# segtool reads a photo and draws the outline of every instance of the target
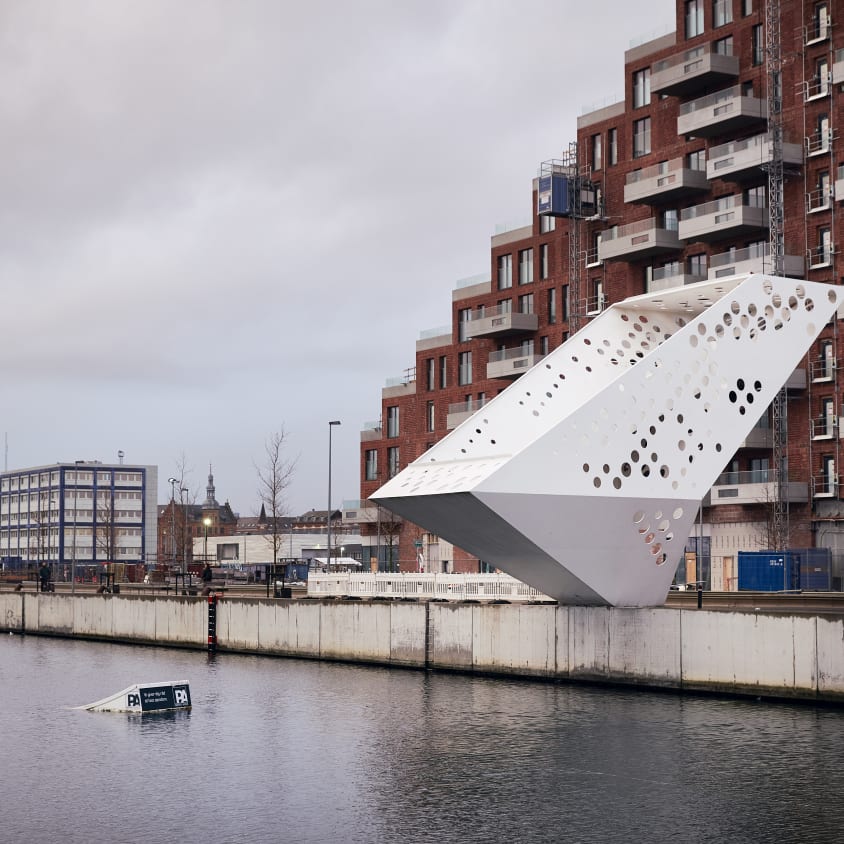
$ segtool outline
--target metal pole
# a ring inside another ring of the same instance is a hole
[[[328,499],[327,522],[327,569],[330,573],[331,549],[331,479],[332,457],[332,427],[341,424],[339,420],[335,420],[328,423],[329,427],[328,467]]]

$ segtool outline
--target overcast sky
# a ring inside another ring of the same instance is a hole
[[[558,157],[575,135],[581,108],[616,101],[623,92],[623,53],[634,39],[661,34],[673,26],[673,0],[578,2],[571,0],[225,0],[4,0],[0,5],[0,431],[8,435],[8,469],[88,458],[159,465],[161,502],[182,454],[190,469],[189,486],[203,498],[209,462],[213,464],[218,497],[245,516],[259,509],[255,471],[268,436],[283,427],[297,468],[288,496],[290,513],[327,506],[328,420],[343,421],[333,434],[333,505],[359,497],[359,431],[379,416],[381,387],[414,365],[415,342],[422,330],[449,324],[451,291],[458,279],[489,270],[489,239],[497,224],[529,220],[532,179],[541,160]]]

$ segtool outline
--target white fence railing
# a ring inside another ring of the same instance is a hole
[[[549,601],[553,600],[534,588],[506,574],[358,573],[317,574],[311,573],[308,579],[308,595],[315,597],[325,596],[434,599],[459,601],[464,600],[503,600],[516,602]]]

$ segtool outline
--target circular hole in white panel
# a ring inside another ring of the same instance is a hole
[[[649,533],[644,536],[644,540],[646,544],[650,544],[655,538],[655,534],[652,532]]]
[[[827,296],[828,294],[828,299],[830,303],[835,303],[837,300],[837,295],[835,291],[833,290],[829,290]]]
[[[613,485],[615,489],[620,489],[622,485],[622,483],[621,478],[617,477],[613,477]]]
[[[747,328],[749,325],[749,319],[747,315],[743,314],[740,319],[740,323],[743,328]]]
[[[732,323],[732,315],[729,313],[725,313],[723,317],[723,322],[726,326],[730,326]]]
[[[756,315],[757,311],[757,307],[755,303],[750,303],[748,306],[748,313],[751,317]]]
[[[796,296],[791,295],[788,300],[788,307],[792,309],[796,309],[799,303]]]
[[[679,507],[674,510],[672,516],[674,520],[682,518],[684,512],[682,507]]]
[[[599,488],[601,485],[601,478],[597,476],[593,478],[593,483],[596,488]]]
[[[774,309],[769,305],[767,305],[764,310],[764,312],[765,316],[769,319],[773,318],[774,314]]]
[[[666,519],[660,522],[658,526],[658,530],[662,532],[667,531],[670,526],[670,521]],[[659,518],[659,516],[656,517]]]
[[[681,452],[685,450],[686,446],[686,444],[684,440],[679,440],[678,443],[678,448]]]
[[[777,308],[781,307],[782,301],[781,295],[778,293],[774,293],[772,296],[772,301],[773,305]]]
[[[716,338],[721,339],[724,335],[724,326],[719,323],[715,327],[715,332]]]
[[[533,410],[532,413],[535,417],[538,417],[539,415],[539,411],[537,410]]]
[[[634,524],[638,524],[644,519],[645,515],[644,511],[639,510],[634,513],[633,518]]]
[[[781,330],[783,327],[783,323],[780,319],[776,319],[774,323],[774,330],[777,331]]]
[[[806,298],[805,303],[805,308],[807,312],[809,312],[813,311],[814,307],[814,303],[812,299],[810,298]]]
[[[641,467],[641,472],[644,477],[648,477],[650,473],[650,468],[647,464],[643,464]]]
[[[707,329],[704,323],[699,323],[697,327],[697,330],[698,334],[702,336],[706,334],[707,330]]]
[[[771,294],[773,287],[771,280],[766,279],[763,283],[763,289],[766,294],[769,295]]]
[[[669,467],[664,464],[660,466],[660,474],[662,478],[667,478],[670,473]]]
[[[807,332],[810,336],[814,337],[816,333],[815,328],[813,323],[809,323],[807,326]]]
[[[737,301],[733,300],[731,303],[730,308],[733,314],[740,314],[740,306]]]

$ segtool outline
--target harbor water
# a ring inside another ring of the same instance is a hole
[[[16,635],[0,637],[0,696],[5,714],[0,771],[0,842],[110,842],[499,842],[832,842],[844,840],[844,709],[828,708],[375,668],[297,660],[129,646]],[[165,715],[94,714],[75,709],[136,682],[188,680],[194,709]]]

